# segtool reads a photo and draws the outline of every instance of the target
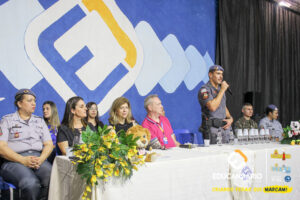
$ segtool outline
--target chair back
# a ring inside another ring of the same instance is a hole
[[[176,139],[179,143],[183,144],[188,143],[190,143],[194,144],[195,142],[195,134],[190,131],[187,129],[177,129],[173,130],[173,131],[176,137]]]

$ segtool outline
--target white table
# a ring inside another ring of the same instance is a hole
[[[127,199],[128,200],[149,200],[161,199],[168,200],[195,199],[232,199],[234,195],[242,195],[237,198],[244,199],[249,198],[249,195],[243,196],[245,192],[238,194],[234,194],[231,192],[219,192],[213,191],[213,188],[231,188],[230,179],[217,179],[213,178],[213,174],[229,174],[230,168],[227,160],[229,155],[235,149],[239,149],[246,153],[251,152],[254,156],[254,165],[255,173],[261,173],[263,178],[260,180],[253,180],[251,186],[256,188],[274,185],[287,185],[293,188],[293,192],[286,194],[255,192],[248,192],[253,199],[297,199],[300,195],[300,179],[299,175],[300,159],[300,146],[291,146],[275,144],[262,144],[233,146],[229,145],[203,147],[192,149],[183,149],[175,148],[165,151],[158,151],[161,155],[155,162],[147,163],[136,172],[129,181],[124,184],[114,181],[112,181],[105,185],[104,192],[101,187],[93,188],[93,194],[92,199],[111,200]],[[65,156],[60,156],[55,159],[52,170],[51,180],[49,194],[49,199],[62,200],[66,199],[71,200],[80,199],[85,186],[83,181],[76,173],[75,168]],[[284,162],[292,168],[291,175],[292,179],[290,183],[282,182],[275,182],[273,177],[283,176],[285,174],[271,171],[271,167],[275,162],[282,163],[277,160],[271,159],[270,155],[276,148],[280,152],[284,148],[287,153],[292,154],[292,159],[288,159]]]

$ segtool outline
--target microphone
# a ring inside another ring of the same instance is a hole
[[[227,90],[230,95],[232,95],[232,92],[229,86],[227,89]]]
[[[232,95],[232,92],[229,86],[227,89],[227,90],[230,95]],[[223,81],[224,81],[224,80],[223,79]],[[221,86],[221,85],[220,84],[220,86]]]

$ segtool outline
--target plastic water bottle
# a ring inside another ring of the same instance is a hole
[[[265,129],[261,129],[259,133],[259,138],[260,136],[261,143],[264,143]]]
[[[235,139],[234,134],[232,128],[230,131],[229,142],[232,146],[234,143],[234,137]]]
[[[241,129],[236,129],[236,133],[238,141],[238,144],[240,145],[244,144],[242,143],[243,137],[243,130]]]
[[[247,145],[248,143],[249,132],[248,129],[243,129],[243,140],[245,140],[244,144]]]
[[[266,143],[269,143],[270,135],[270,130],[269,129],[265,129],[265,135],[264,139]]]
[[[222,134],[220,129],[218,129],[217,136],[217,143],[218,145],[222,145]]]

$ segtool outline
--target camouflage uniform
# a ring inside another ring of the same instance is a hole
[[[236,121],[234,125],[235,125],[235,129],[257,129],[258,127],[257,123],[253,120],[251,119],[247,120],[243,117],[240,118]]]

